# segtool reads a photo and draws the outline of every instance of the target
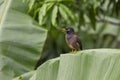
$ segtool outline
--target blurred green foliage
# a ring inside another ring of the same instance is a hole
[[[101,48],[119,48],[120,36],[120,0],[27,0],[29,7],[28,13],[37,21],[38,21],[39,25],[41,25],[48,30],[49,30],[48,36],[44,49],[43,54],[44,52],[42,59],[41,57],[40,61],[43,61],[39,63],[41,64],[44,60],[58,56],[59,56],[60,53],[70,52],[70,49],[68,48],[64,39],[64,34],[60,31],[62,27],[66,27],[70,26],[74,28],[79,35],[82,41],[83,47],[84,49]]]
[[[13,78],[26,72],[32,71],[35,66],[35,64],[36,68],[45,61],[52,58],[59,56],[62,53],[67,53],[71,51],[69,47],[66,44],[66,42],[64,36],[65,34],[61,32],[61,28],[70,26],[73,27],[80,37],[82,42],[83,46],[84,49],[88,49],[99,48],[98,51],[101,48],[120,48],[120,0],[23,0],[23,2],[20,0],[1,0],[0,3],[0,64],[1,62],[0,67],[1,72],[0,79],[8,80]],[[24,74],[30,76],[34,74],[34,76],[29,80],[33,80],[33,78],[37,75],[33,72],[32,72]],[[18,78],[20,79],[24,79],[24,77],[20,77]],[[36,65],[36,63],[37,61],[39,62]],[[28,80],[27,77],[25,77]],[[38,60],[40,57],[39,61]]]

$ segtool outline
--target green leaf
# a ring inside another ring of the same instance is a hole
[[[35,73],[35,71],[31,71],[26,73],[25,73],[19,76],[12,79],[13,80],[19,80],[19,79],[23,80],[27,80],[31,79],[32,80],[36,80],[33,78]],[[33,74],[33,77],[31,77],[32,76]]]
[[[52,7],[54,4],[55,3],[47,3],[47,9],[45,10],[49,11]]]
[[[69,2],[74,2],[74,0],[56,0],[58,1]]]
[[[29,0],[29,12],[31,10],[35,2],[35,0]]]
[[[96,14],[94,9],[93,6],[90,8],[89,15],[89,17],[91,21],[92,27],[95,31],[96,28],[96,20],[95,16]]]
[[[56,20],[57,22],[56,18],[57,18],[58,6],[54,6],[52,13],[52,19],[51,17],[52,21],[51,19],[53,25],[56,26],[57,26],[57,23]]]
[[[62,16],[67,22],[68,23],[72,22],[71,21],[71,20],[75,21],[75,16],[70,9],[66,6],[62,4],[60,4],[59,9],[59,11]]]
[[[44,29],[39,26],[31,17],[24,13],[26,12],[25,10],[21,10],[21,4],[23,9],[27,8],[24,5],[21,0],[5,0],[9,4],[6,4],[4,10],[2,11],[2,15],[3,15],[1,19],[0,26],[0,80],[11,80],[12,77],[22,74],[29,71],[34,70],[34,68],[40,56],[47,36],[47,30]],[[19,4],[14,4],[17,3]]]
[[[22,80],[24,79],[20,76],[18,80]]]
[[[63,18],[67,21],[69,20],[68,17],[68,16],[64,9],[62,8],[64,7],[59,6],[59,11]]]
[[[45,3],[55,2],[54,3],[58,1],[56,0],[45,0]]]
[[[48,61],[39,67],[36,71],[36,80],[119,80],[120,68],[119,70],[120,62],[120,50],[114,49],[94,49],[92,50],[88,50],[80,51],[75,54],[62,54],[60,57],[60,58],[53,59]]]
[[[50,3],[51,2],[55,3],[60,2],[74,2],[74,0],[45,0],[45,3]]]
[[[59,58],[56,58],[48,61],[44,64],[39,67],[36,72],[36,79],[39,80],[58,80],[56,79],[57,77],[59,65]],[[52,74],[51,75],[51,73],[52,73]],[[45,77],[46,76],[48,77]]]
[[[44,23],[42,22],[44,17],[46,14],[47,4],[44,4],[41,8],[39,12],[39,24],[42,25]]]
[[[72,20],[75,20],[75,16],[70,9],[66,6],[62,4],[59,5],[62,7],[62,8],[66,13]]]
[[[39,13],[39,24],[42,25],[44,24],[44,20],[46,16],[47,15],[49,15],[47,13],[51,8],[54,4],[55,3],[46,3],[48,4],[43,4],[43,5],[40,10]]]

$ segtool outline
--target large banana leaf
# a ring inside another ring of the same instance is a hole
[[[34,72],[27,73],[23,75],[21,75],[21,78],[24,80],[120,80],[120,50],[118,49],[90,49],[92,50],[88,50],[80,51],[75,54],[63,54],[58,58],[52,59],[46,62],[42,65]],[[18,80],[20,77],[16,78],[12,80]]]
[[[114,49],[96,49],[92,50],[88,50],[77,52],[77,54],[62,54],[60,57],[60,58],[53,59],[48,61],[42,65],[36,70],[36,74],[32,77],[35,78],[32,80],[120,80],[120,50]]]
[[[27,14],[26,15],[27,8],[25,3],[22,3],[22,0],[3,0],[2,4],[0,6],[1,11],[0,12],[0,80],[11,80],[12,78],[13,77],[24,73],[29,71],[34,70],[35,65],[39,58],[45,42],[47,35],[47,31],[44,29],[38,26],[36,22]]]

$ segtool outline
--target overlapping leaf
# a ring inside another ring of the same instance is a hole
[[[60,58],[53,59],[48,61],[38,68],[35,80],[119,80],[120,68],[119,69],[120,63],[120,50],[114,49],[95,49],[93,50],[89,50],[77,52],[77,54],[64,54],[60,56]]]
[[[58,6],[54,6],[54,8],[52,12],[52,19],[51,17],[52,21],[51,19],[53,25],[56,26],[57,26],[57,21],[56,23],[57,19],[56,21],[58,10]]]
[[[45,42],[47,35],[47,30],[44,29],[39,26],[31,17],[26,14],[25,13],[27,9],[26,5],[23,4],[21,0],[4,0],[9,4],[6,4],[2,7],[5,7],[3,11],[4,16],[2,16],[0,24],[0,64],[0,80],[11,80],[12,77],[22,74],[29,71],[34,70],[35,65],[39,58]],[[16,3],[18,4],[15,4]],[[24,9],[21,9],[22,8]]]

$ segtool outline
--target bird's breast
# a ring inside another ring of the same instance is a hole
[[[75,41],[73,39],[72,41],[72,36],[74,35],[71,35],[67,34],[66,37],[66,41],[69,46],[69,47],[73,48],[71,44]]]
[[[69,40],[71,39],[73,35],[71,34],[66,34],[66,39]]]

